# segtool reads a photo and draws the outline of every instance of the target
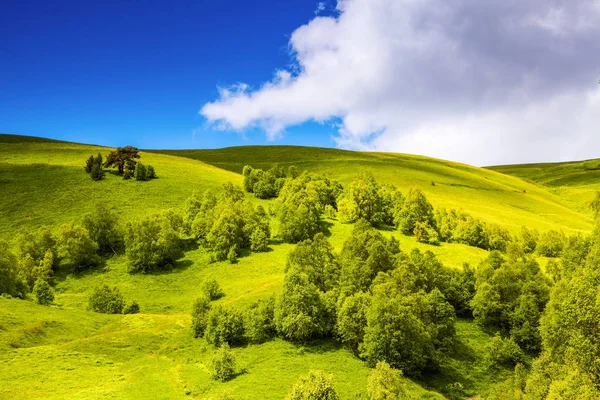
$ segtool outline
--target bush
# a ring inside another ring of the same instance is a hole
[[[222,382],[226,382],[234,377],[236,365],[236,360],[235,356],[227,343],[223,343],[214,355],[211,361],[210,370],[210,375],[212,379],[221,381]]]
[[[180,253],[179,237],[171,225],[169,220],[163,216],[158,215],[133,223],[129,223],[126,229],[125,239],[126,253],[129,264],[129,272],[147,272],[155,270],[168,269],[172,267],[172,263],[177,259]]]
[[[293,387],[291,391],[286,398],[286,400],[338,400],[339,398],[333,384],[333,375],[327,375],[321,371],[310,371],[307,376],[302,376]]]
[[[147,180],[156,179],[157,177],[154,167],[151,165],[147,165],[146,168],[146,178]]]
[[[370,400],[398,400],[406,397],[406,389],[403,384],[401,379],[402,375],[402,371],[391,368],[389,364],[384,361],[377,362],[376,368],[369,375],[367,389]]]
[[[98,244],[92,240],[87,229],[75,225],[71,223],[62,226],[59,232],[57,241],[58,249],[58,253],[60,257],[69,262],[77,269],[82,269],[88,267],[95,266],[99,261],[96,253],[98,249]]]
[[[0,295],[5,294],[17,297],[25,297],[26,288],[24,283],[19,277],[16,270],[17,264],[17,259],[13,253],[10,250],[8,243],[0,240]]]
[[[140,309],[138,303],[133,300],[128,302],[127,303],[123,308],[122,313],[125,314],[135,314],[139,313]]]
[[[205,281],[202,287],[202,290],[205,296],[211,301],[216,300],[224,296],[224,293],[221,288],[217,281],[213,279],[210,279]]]
[[[414,235],[416,240],[421,243],[425,243],[435,245],[439,245],[440,241],[439,236],[435,229],[434,229],[426,223],[422,222],[417,222],[414,229]]]
[[[194,303],[191,316],[192,316],[192,328],[194,338],[204,336],[208,322],[208,316],[211,309],[210,300],[205,297],[199,297]]]
[[[38,279],[34,285],[33,292],[39,305],[48,305],[52,303],[54,299],[54,292],[52,288],[48,282],[42,279]]]
[[[146,168],[141,162],[137,162],[136,167],[135,165],[134,177],[136,181],[146,181],[147,179],[147,173]]]
[[[269,234],[263,229],[255,229],[253,233],[251,234],[250,239],[251,244],[250,249],[255,252],[264,252],[268,250],[269,242]]]
[[[205,333],[205,337],[208,342],[218,347],[225,343],[232,345],[243,342],[244,332],[244,328],[243,317],[237,310],[228,308],[222,308],[220,305],[211,310],[209,314]]]
[[[412,235],[418,222],[426,223],[431,227],[435,227],[435,222],[433,210],[433,207],[419,188],[411,188],[403,202],[402,206],[395,216],[394,221],[398,227],[399,230],[406,235]]]
[[[89,297],[88,306],[89,309],[96,312],[108,314],[121,314],[125,304],[123,297],[117,287],[111,289],[108,285],[104,285],[95,288],[93,292]]]

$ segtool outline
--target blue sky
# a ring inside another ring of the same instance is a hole
[[[256,86],[272,77],[275,70],[290,63],[288,42],[292,32],[315,17],[317,2],[312,0],[228,1],[32,1],[4,2],[0,15],[0,131],[115,146],[131,144],[144,148],[203,148],[268,142],[260,129],[244,129],[243,134],[212,130],[198,113],[202,105],[218,97],[217,87],[243,82]],[[308,124],[287,129],[277,142],[330,146],[335,145],[330,138],[333,131],[330,125]]]
[[[295,144],[412,153],[480,165],[600,158],[600,89],[599,80],[600,28],[600,0],[328,0],[322,3],[317,0],[122,1],[18,1],[4,2],[0,11],[0,132],[17,133],[115,146],[130,144],[143,148],[209,148],[248,144]]]

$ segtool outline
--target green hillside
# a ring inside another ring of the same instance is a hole
[[[128,274],[126,256],[117,254],[98,267],[80,273],[61,267],[55,275],[55,299],[52,307],[37,305],[30,294],[28,300],[0,298],[0,398],[13,399],[181,398],[218,399],[229,392],[236,399],[283,399],[299,377],[314,368],[333,374],[340,399],[366,399],[367,377],[372,370],[352,353],[331,339],[302,345],[275,339],[260,345],[246,345],[232,348],[238,360],[239,374],[226,384],[209,379],[208,366],[215,349],[203,339],[192,339],[190,309],[206,279],[217,279],[226,295],[216,303],[245,310],[254,301],[282,293],[287,255],[295,247],[272,239],[269,252],[245,254],[234,264],[210,261],[209,253],[201,247],[189,246],[170,271],[142,274]],[[279,146],[241,147],[218,150],[141,152],[143,163],[153,165],[160,179],[144,182],[128,181],[108,172],[105,179],[94,183],[83,170],[84,161],[92,154],[108,154],[109,148],[0,134],[0,238],[15,244],[16,234],[46,226],[56,231],[61,223],[80,220],[100,202],[105,202],[125,223],[171,207],[179,212],[192,192],[220,188],[224,182],[242,183],[241,169],[247,164],[268,169],[274,162],[325,174],[347,185],[358,171],[371,171],[379,181],[393,183],[404,191],[418,185],[436,207],[458,207],[485,221],[498,223],[516,232],[523,225],[543,230],[590,231],[591,217],[544,186],[490,170],[430,158],[399,154],[354,152],[331,149]],[[492,335],[467,318],[456,322],[457,344],[437,373],[425,373],[417,379],[402,378],[414,398],[442,399],[454,387],[461,387],[460,399],[486,392],[492,383],[507,377],[512,368],[501,368],[490,373],[486,364]],[[439,247],[416,242],[415,238],[385,229],[381,234],[396,237],[405,253],[414,248],[431,251],[447,266],[460,269],[465,262],[475,266],[490,253],[481,249],[454,243],[442,243]],[[124,297],[138,301],[142,313],[133,315],[106,315],[87,311],[88,297],[95,287],[104,284],[118,286]],[[334,220],[326,220],[328,239],[338,253],[354,227]],[[254,203],[268,208],[272,200],[258,200],[248,194]]]
[[[597,190],[600,190],[600,159],[572,162],[523,164],[486,167],[490,170],[517,177],[530,182],[535,183],[545,188],[550,192],[560,197],[574,209],[584,212],[588,212],[587,203],[592,200]]]
[[[370,171],[380,181],[394,184],[403,190],[416,186],[421,188],[435,207],[460,208],[485,221],[496,223],[514,231],[524,225],[542,230],[561,229],[567,231],[588,230],[592,227],[590,217],[555,195],[533,183],[487,169],[478,168],[463,164],[419,156],[402,154],[357,152],[333,149],[291,146],[248,146],[211,150],[159,151],[159,153],[191,158],[240,174],[244,165],[266,169],[275,163],[285,166],[296,165],[301,170],[323,173],[347,185],[359,171]]]

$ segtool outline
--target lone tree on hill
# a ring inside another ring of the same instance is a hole
[[[84,168],[85,172],[89,173],[92,180],[97,181],[103,178],[105,174],[103,168],[103,162],[102,155],[99,153],[97,157],[91,156],[86,160],[86,164]]]
[[[123,179],[130,179],[134,174],[136,163],[138,163],[134,160],[140,158],[139,151],[138,149],[132,146],[124,146],[126,147],[121,147],[109,154],[104,164],[105,168],[117,167],[119,174],[123,175]]]

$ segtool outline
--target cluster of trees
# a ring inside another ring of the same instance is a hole
[[[432,253],[422,253],[416,250],[409,254],[401,253],[397,240],[386,239],[366,222],[359,222],[340,254],[336,254],[324,235],[320,233],[311,239],[300,242],[288,256],[283,292],[277,298],[255,304],[244,313],[232,308],[212,307],[207,296],[200,297],[193,306],[193,331],[195,337],[204,336],[209,343],[235,345],[244,342],[262,342],[276,335],[293,342],[307,342],[317,338],[332,337],[345,344],[374,367],[381,360],[411,375],[417,375],[426,368],[435,368],[453,342],[455,315],[470,315],[470,301],[474,294],[475,280],[473,272],[468,268],[463,271],[445,268]]]
[[[126,180],[133,178],[138,181],[146,181],[157,177],[154,168],[150,165],[145,165],[137,161],[140,157],[138,149],[132,146],[126,146],[118,148],[110,153],[104,162],[101,153],[96,157],[92,155],[87,160],[84,168],[85,172],[90,174],[91,180],[98,181],[104,178],[105,174],[104,168],[117,168],[119,174]]]
[[[201,197],[194,193],[186,202],[183,223],[183,228],[186,233],[192,235],[200,244],[211,252],[214,260],[220,261],[226,259],[234,263],[242,250],[247,249],[257,252],[267,251],[271,234],[268,218],[263,208],[259,206],[255,209],[251,202],[245,199],[243,191],[230,183],[226,183],[222,193],[218,196],[209,190]]]
[[[520,299],[515,301],[514,315],[515,324],[508,326],[516,342],[532,329],[532,321],[536,321],[536,334],[534,343],[541,352],[529,369],[518,363],[512,378],[493,387],[488,395],[488,399],[525,399],[529,400],[564,399],[600,399],[600,369],[597,361],[600,357],[600,332],[598,328],[600,321],[600,268],[600,231],[597,227],[592,236],[573,235],[565,242],[561,260],[548,266],[551,282],[542,276],[535,279],[526,279],[520,290]],[[537,273],[536,269],[521,259],[521,268],[526,274]],[[538,305],[545,300],[545,307],[540,314]],[[531,346],[532,340],[526,340],[525,346]],[[506,284],[505,294],[513,284]],[[503,313],[496,313],[500,318]]]
[[[254,194],[257,198],[264,199],[274,198],[278,196],[280,191],[285,183],[286,178],[294,179],[298,174],[297,170],[295,166],[291,166],[286,173],[282,167],[276,164],[270,169],[266,171],[254,168],[248,165],[244,166],[242,173],[244,177],[243,187],[246,192]]]

